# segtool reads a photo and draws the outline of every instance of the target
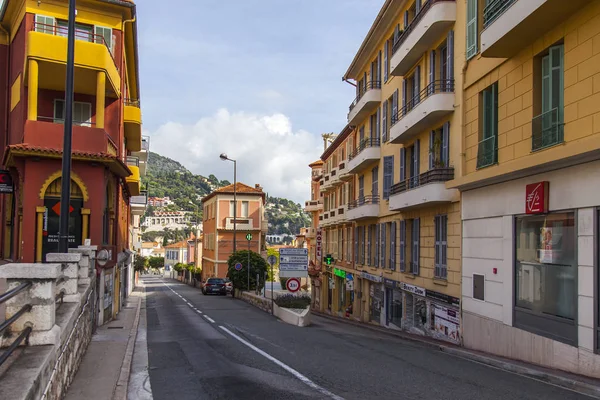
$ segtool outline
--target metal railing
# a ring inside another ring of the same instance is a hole
[[[131,106],[135,107],[140,108],[140,101],[139,99],[135,99],[125,98],[124,101],[124,105],[127,106]]]
[[[431,95],[441,93],[450,93],[454,92],[454,82],[453,78],[448,80],[438,80],[430,83],[416,95],[407,100],[406,104],[400,107],[397,114],[391,116],[391,126],[395,125],[399,121],[411,111],[419,104]]]
[[[102,44],[106,47],[110,55],[117,70],[119,70],[119,68],[113,54],[113,49],[108,44],[103,36],[92,32],[87,32],[81,29],[75,29],[75,39],[92,43]],[[33,29],[34,31],[67,38],[68,32],[68,26],[51,25],[34,22]]]
[[[25,340],[27,346],[29,343],[29,336],[32,330],[28,325],[15,340],[0,356],[0,366],[5,362],[19,345]],[[24,314],[31,311],[32,307],[31,303],[24,305],[24,306],[12,316],[1,324],[0,325],[0,335],[2,335],[6,329]],[[32,282],[28,281],[21,284],[15,288],[7,292],[0,296],[0,305],[32,286]]]
[[[392,47],[392,55],[396,53],[396,52],[421,20],[434,3],[447,2],[455,2],[455,0],[430,0],[423,4],[419,12],[404,30],[396,39]]]
[[[364,95],[366,93],[370,90],[375,89],[381,89],[381,81],[369,81],[365,84],[364,84],[358,88],[359,92],[357,96],[353,101],[349,107],[349,111],[352,111],[356,106],[360,100]]]
[[[359,154],[365,149],[371,147],[380,147],[380,139],[378,138],[366,138],[362,140],[361,140],[358,145],[349,155],[349,160],[351,160],[357,156]]]
[[[481,140],[478,145],[477,160],[477,168],[483,168],[497,163],[498,148],[497,147],[497,138],[495,135],[488,138]]]
[[[143,206],[147,205],[148,196],[148,192],[146,191],[142,191],[141,190],[140,195],[130,197],[130,204],[145,205]]]
[[[139,158],[137,157],[131,156],[127,156],[127,157],[126,161],[128,166],[135,166],[139,167]]]
[[[483,13],[483,28],[485,29],[507,10],[511,6],[518,0],[491,0],[485,7]]]
[[[412,176],[393,185],[392,186],[390,192],[391,195],[399,194],[412,189],[431,183],[445,182],[454,179],[454,167],[448,167],[446,168],[435,168],[416,176]]]
[[[142,150],[145,151],[149,151],[150,146],[149,141],[150,143],[150,137],[148,136],[142,136]]]
[[[367,195],[369,196],[364,196],[360,197],[357,199],[349,202],[348,204],[348,208],[349,210],[360,207],[360,206],[367,205],[379,204],[379,196],[377,195]]]
[[[533,118],[532,121],[532,151],[540,150],[564,142],[564,124],[561,120],[558,108],[553,109]]]
[[[39,121],[56,123],[57,124],[64,124],[64,118],[49,117],[45,116],[39,116],[38,114],[37,120]],[[74,119],[72,120],[73,124],[77,126],[91,127],[95,126],[95,123],[90,120],[82,121]]]

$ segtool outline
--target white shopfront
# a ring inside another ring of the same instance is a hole
[[[598,352],[598,302],[597,245],[598,207],[600,203],[600,161],[580,165],[526,177],[462,192],[463,245],[462,276],[462,322],[464,346],[478,350],[591,376],[600,376],[600,356]]]

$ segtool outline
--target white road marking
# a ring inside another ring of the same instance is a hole
[[[204,317],[205,318],[212,323],[215,323],[215,321],[206,315],[203,315]]]
[[[344,400],[343,398],[331,392],[315,383],[308,378],[289,366],[272,356],[242,338],[223,326],[219,326],[220,330],[221,329],[240,342],[256,352],[274,363],[290,373],[295,377],[304,383],[308,386],[316,390],[322,394],[330,398],[337,400]]]
[[[196,309],[196,313],[197,311],[200,315],[201,314],[203,313],[201,311]]]

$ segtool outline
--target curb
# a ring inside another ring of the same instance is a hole
[[[506,360],[487,356],[475,353],[465,349],[450,345],[438,343],[403,332],[399,332],[374,326],[356,321],[348,320],[323,313],[317,311],[311,310],[314,315],[328,319],[345,323],[416,343],[445,353],[450,355],[468,360],[534,379],[538,380],[600,399],[600,386],[551,373],[540,368],[530,367]]]
[[[139,300],[133,325],[130,331],[127,345],[118,381],[113,392],[113,400],[127,400],[128,386],[135,343],[137,336],[137,332],[139,324],[142,299],[140,298]],[[142,287],[142,291],[145,291],[145,287],[140,285]]]

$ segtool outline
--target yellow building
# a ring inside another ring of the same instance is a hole
[[[321,306],[321,286],[320,271],[322,252],[320,247],[322,244],[321,230],[319,228],[319,218],[322,218],[323,206],[323,195],[320,189],[320,182],[323,177],[323,163],[320,159],[308,165],[311,169],[311,196],[310,200],[306,201],[304,211],[311,213],[311,225],[305,228],[304,235],[309,256],[309,266],[308,271],[311,285],[312,307],[319,311]]]
[[[468,31],[455,37],[466,38],[466,45],[457,56],[466,59],[467,63],[462,73],[464,98],[459,109],[464,118],[463,135],[457,143],[457,165],[464,171],[446,185],[462,192],[463,267],[462,272],[463,341],[466,347],[595,377],[600,376],[600,341],[598,279],[598,209],[600,202],[600,1],[594,0],[468,0],[458,2],[456,30]]]

